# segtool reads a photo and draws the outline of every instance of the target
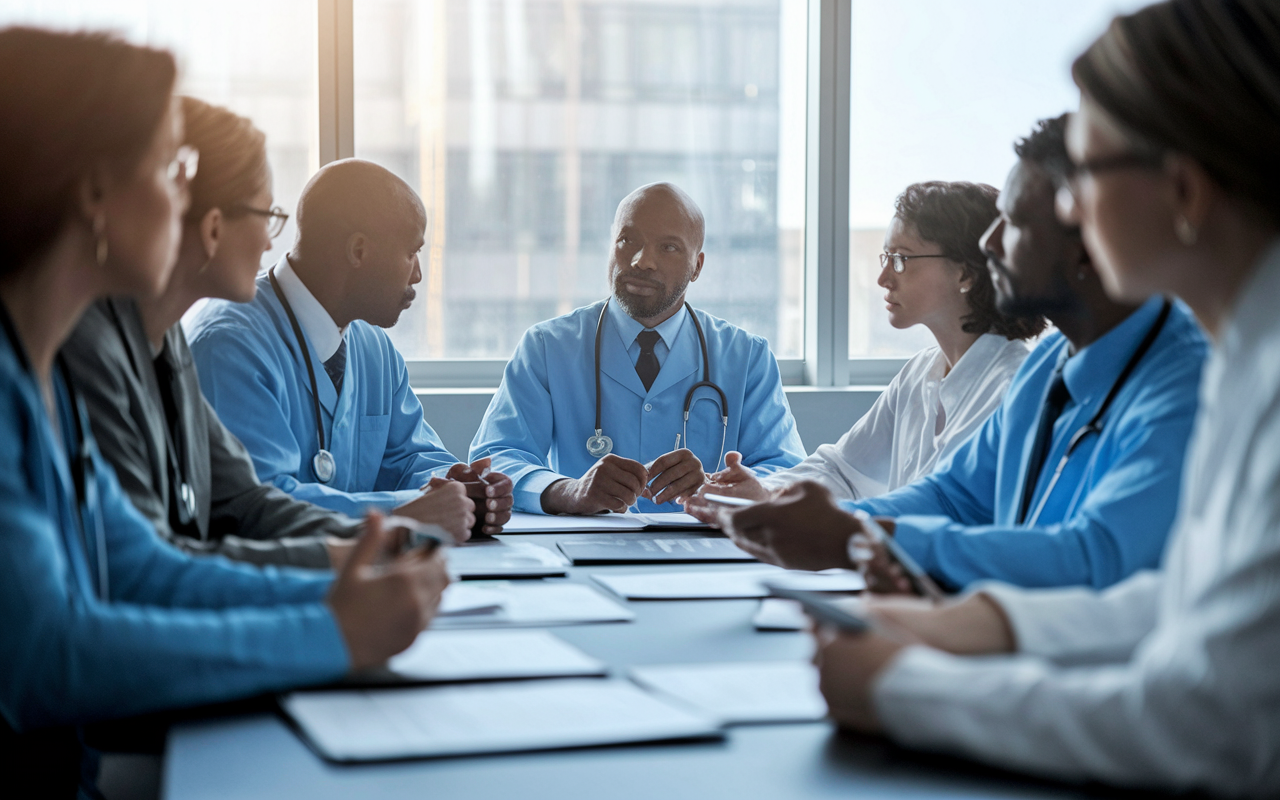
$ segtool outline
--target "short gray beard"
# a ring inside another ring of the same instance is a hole
[[[613,295],[622,309],[631,317],[638,320],[649,319],[662,315],[678,303],[687,288],[689,281],[685,280],[670,292],[648,300],[628,294],[615,282]]]

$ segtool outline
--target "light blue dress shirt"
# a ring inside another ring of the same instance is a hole
[[[56,380],[58,425],[69,441],[65,446],[50,427],[36,383],[20,364],[6,337],[0,337],[0,440],[12,459],[0,473],[0,571],[0,615],[0,713],[14,730],[76,724],[170,708],[215,702],[336,679],[348,670],[348,654],[336,621],[323,601],[332,580],[331,575],[236,565],[217,557],[193,558],[162,542],[121,491],[114,472],[96,449],[85,410],[73,406],[61,380]],[[75,413],[81,417],[91,463],[82,518],[76,512],[77,503],[70,464],[74,456]],[[99,564],[105,559],[109,597],[99,598]],[[99,552],[97,530],[101,529],[106,551]]]
[[[1093,417],[1128,361],[1157,319],[1162,300],[1154,297],[1108,333],[1066,360],[1063,375],[1071,397],[1053,428],[1051,444],[1027,515],[1030,525],[1017,523],[1023,481],[1048,383],[1070,344],[1058,331],[1045,338],[1028,357],[1014,379],[1000,408],[931,475],[881,497],[843,504],[875,515],[896,517],[896,539],[929,572],[957,589],[986,578],[1023,586],[1109,586],[1142,569],[1157,568],[1176,511],[1184,457],[1195,416],[1201,370],[1208,344],[1186,306],[1176,301],[1162,331],[1115,398],[1100,433],[1083,438],[1048,495],[1043,497],[1073,435]]]
[[[585,442],[593,434],[596,402],[594,360],[596,327],[604,300],[529,328],[517,348],[471,446],[471,458],[492,457],[494,468],[509,475],[515,484],[515,509],[541,514],[541,493],[556,480],[581,477],[597,461],[586,452]],[[640,349],[634,338],[644,327],[619,311],[605,315],[601,355],[602,428],[613,440],[615,454],[646,464],[671,450],[683,428],[683,404],[689,388],[702,380],[703,366],[697,331],[683,309],[658,328],[668,352],[658,356],[662,369],[647,393],[634,367]],[[743,452],[744,463],[761,475],[798,464],[805,455],[783,390],[778,366],[765,340],[703,312],[697,312],[707,339],[712,378],[728,396],[728,427],[723,449]],[[688,423],[688,441],[680,443],[693,451],[708,472],[716,468],[724,432],[717,393],[705,387],[696,392]],[[679,511],[675,503],[659,505],[642,498],[636,503],[640,511]]]
[[[290,322],[266,275],[258,278],[256,298],[247,304],[211,300],[185,324],[204,394],[226,427],[242,441],[252,457],[259,480],[270,483],[300,499],[356,517],[369,507],[387,510],[416,498],[432,476],[442,476],[456,461],[424,419],[422,406],[410,385],[405,362],[383,330],[358,319],[346,328],[347,354],[341,395],[337,392],[309,338],[306,356],[311,360],[319,393],[326,445],[337,465],[330,483],[318,482],[311,461],[319,449],[311,384]]]

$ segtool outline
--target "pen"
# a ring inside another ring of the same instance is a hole
[[[411,518],[393,515],[385,518],[383,522],[384,528],[389,530],[399,528],[406,530],[409,534],[401,552],[407,552],[416,548],[423,548],[427,554],[439,549],[447,547],[451,544],[451,537],[438,525],[422,523]]]
[[[913,588],[919,594],[937,603],[945,599],[945,595],[937,585],[909,554],[885,530],[870,514],[858,508],[853,514],[877,543],[883,546],[891,558],[901,566]]]

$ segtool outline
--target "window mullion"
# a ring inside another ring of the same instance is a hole
[[[839,386],[848,384],[849,141],[851,5],[847,0],[810,0],[809,4],[806,177],[805,290],[805,382],[818,386]]]

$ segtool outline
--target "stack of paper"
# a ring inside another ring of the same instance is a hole
[[[500,631],[459,631],[429,630],[422,633],[409,648],[389,661],[387,666],[388,678],[421,682],[451,682],[508,679],[603,676],[607,674],[607,666],[546,631],[530,630]]]
[[[724,735],[714,720],[650,695],[626,680],[566,679],[405,689],[349,690],[289,694],[280,700],[282,708],[293,719],[306,741],[324,758],[339,762],[350,762],[537,750],[691,738],[719,738]]]
[[[827,705],[819,690],[817,671],[810,663],[797,661],[778,662],[705,664],[640,667],[631,671],[632,678],[642,685],[678,700],[727,724],[813,721],[826,717]]]
[[[619,596],[634,600],[730,599],[767,597],[770,593],[765,583],[801,590],[840,592],[853,592],[865,589],[865,581],[859,573],[841,570],[829,570],[821,572],[789,571],[776,567],[764,566],[751,569],[737,570],[669,572],[648,572],[620,575],[591,575],[593,579]]]
[[[708,525],[688,514],[677,512],[634,513],[618,514],[614,513],[584,516],[562,515],[547,515],[513,512],[511,520],[503,526],[503,533],[549,533],[582,532],[633,531],[671,529],[710,529]]]
[[[635,614],[589,586],[565,582],[542,582],[472,581],[450,585],[445,592],[442,611],[432,623],[431,629],[492,627],[499,626],[533,627],[603,622],[621,622],[634,620]],[[475,605],[487,598],[488,604],[478,609],[463,613],[455,610],[459,603]]]

